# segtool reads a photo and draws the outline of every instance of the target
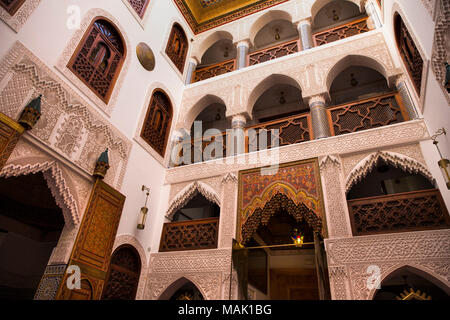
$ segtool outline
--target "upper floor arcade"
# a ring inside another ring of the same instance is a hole
[[[378,3],[370,1],[353,0],[351,1],[304,1],[300,3],[296,1],[289,1],[258,13],[242,18],[238,21],[212,29],[196,36],[192,41],[192,48],[185,80],[186,84],[197,82],[289,55],[308,50],[364,33],[368,32],[381,26]]]

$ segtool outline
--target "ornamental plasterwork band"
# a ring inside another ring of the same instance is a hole
[[[12,17],[3,7],[0,7],[0,19],[4,21],[8,26],[16,32],[18,32],[28,19],[29,17],[37,7],[42,0],[26,0]]]
[[[184,90],[183,99],[183,105],[177,122],[178,126],[190,127],[190,122],[195,116],[191,110],[195,109],[196,104],[206,95],[213,95],[223,100],[227,108],[227,116],[239,114],[251,114],[252,102],[251,94],[260,82],[273,74],[287,75],[297,81],[301,88],[303,97],[309,97],[327,92],[327,78],[333,67],[342,59],[350,55],[362,56],[371,59],[385,70],[385,74],[390,84],[399,71],[395,66],[392,60],[382,34],[378,31],[371,31],[363,35],[354,37],[342,42],[335,42],[317,51],[305,51],[280,58],[254,68],[247,68],[237,73],[227,74],[212,78],[190,86]],[[364,37],[364,42],[353,38]],[[227,81],[222,81],[225,76]],[[298,59],[299,55],[303,59]]]
[[[384,280],[388,275],[397,269],[406,266],[414,267],[428,273],[450,287],[450,275],[448,271],[450,267],[450,230],[443,230],[416,232],[409,232],[397,234],[390,234],[371,236],[362,236],[344,239],[326,239],[325,243],[330,271],[338,269],[342,272],[330,272],[330,282],[335,299],[373,299],[376,289],[369,289],[366,282],[373,274],[367,272],[368,266],[376,266],[380,268],[381,275],[380,280]],[[349,286],[349,290],[343,290],[345,284]],[[336,295],[339,290],[341,295]],[[340,288],[332,288],[335,286]]]
[[[100,154],[108,147],[111,167],[104,181],[119,190],[124,176],[131,146],[131,142],[108,122],[88,103],[83,99],[20,42],[16,42],[14,46],[0,64],[0,80],[4,85],[0,94],[0,111],[13,119],[17,119],[24,106],[34,97],[42,93],[42,117],[34,129],[27,134],[35,138],[74,166],[88,175],[92,174],[96,160]]]
[[[395,146],[412,144],[429,139],[430,137],[425,124],[423,120],[414,120],[388,126],[323,139],[284,146],[273,150],[259,151],[252,154],[242,154],[237,156],[224,159],[219,159],[201,163],[173,168],[166,170],[165,183],[170,184],[180,183],[184,181],[204,179],[210,177],[219,175],[224,175],[229,172],[236,172],[241,170],[262,167],[271,164],[270,159],[273,154],[277,154],[278,163],[285,163],[336,154],[342,155],[353,153],[360,153],[369,150],[377,149],[381,150]],[[251,161],[252,157],[258,159],[255,162]]]
[[[175,281],[184,277],[192,281],[208,299],[221,299],[221,279],[230,272],[231,256],[231,249],[217,249],[215,250],[204,250],[185,252],[157,253],[151,255],[150,262],[148,279],[144,296],[144,299],[158,299],[161,294]]]

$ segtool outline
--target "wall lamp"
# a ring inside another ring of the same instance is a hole
[[[450,190],[450,161],[442,156],[442,154],[438,146],[438,144],[437,137],[441,135],[446,135],[446,132],[444,128],[440,128],[431,138],[438,151],[441,158],[438,163],[439,167],[440,167],[446,183],[448,189]]]
[[[145,228],[145,224],[147,216],[148,211],[147,204],[150,188],[149,188],[144,185],[142,187],[142,191],[146,191],[146,199],[145,204],[141,209],[140,211],[139,222],[137,226],[138,229],[142,230]]]

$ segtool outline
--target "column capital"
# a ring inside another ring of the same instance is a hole
[[[249,48],[250,46],[250,40],[248,39],[243,39],[245,40],[241,40],[236,43],[236,47],[238,48],[240,47],[244,47]]]
[[[233,129],[240,128],[244,128],[247,121],[247,119],[245,115],[243,114],[236,114],[238,115],[233,115],[231,121],[231,126]]]
[[[188,58],[188,63],[191,63],[197,65],[201,62],[200,61],[197,57],[193,56],[193,57]]]
[[[325,105],[327,101],[328,95],[328,93],[322,93],[320,94],[314,95],[306,98],[310,107],[318,104]]]
[[[297,21],[293,23],[297,25],[297,29],[298,28],[302,25],[306,25],[304,24],[311,26],[312,24],[312,17],[308,17]]]

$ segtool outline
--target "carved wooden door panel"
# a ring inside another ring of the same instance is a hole
[[[135,300],[137,289],[139,281],[141,266],[141,262],[138,253],[133,248],[126,246],[122,246],[116,250],[112,256],[107,279],[101,300]]]
[[[19,139],[24,131],[24,128],[19,124],[2,113],[0,113],[0,171],[6,163],[19,140]]]
[[[101,180],[97,179],[90,197],[89,203],[85,212],[72,253],[69,265],[75,265],[80,268],[82,280],[87,280],[92,288],[92,295],[81,292],[88,290],[82,286],[81,290],[71,290],[66,287],[67,279],[70,275],[66,273],[58,292],[57,299],[73,299],[75,294],[78,297],[84,296],[96,300],[100,299],[107,273],[112,249],[125,200],[125,196],[121,194],[110,186]]]

